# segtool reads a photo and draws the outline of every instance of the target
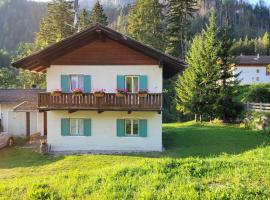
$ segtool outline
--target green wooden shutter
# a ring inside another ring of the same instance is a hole
[[[91,119],[84,119],[84,136],[91,136]]]
[[[87,93],[91,93],[91,76],[89,75],[84,75],[84,92]]]
[[[139,136],[142,137],[147,137],[147,120],[142,119],[144,120],[139,120]]]
[[[125,76],[121,75],[117,75],[117,89],[121,89],[124,90],[125,88]]]
[[[68,75],[61,75],[61,86],[62,92],[67,93],[71,92],[70,91],[70,76]]]
[[[125,120],[121,119],[117,119],[117,136],[120,137],[126,136],[125,135]]]
[[[61,120],[61,134],[62,136],[66,136],[70,135],[70,119],[64,118],[62,119]]]
[[[144,75],[140,76],[140,78],[139,82],[140,88],[138,89],[143,90],[147,90],[148,88],[148,77],[145,75]]]

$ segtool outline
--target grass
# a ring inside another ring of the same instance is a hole
[[[192,123],[185,123],[181,124],[164,124],[164,144],[167,149],[164,153],[119,156],[115,155],[99,155],[49,156],[42,156],[30,150],[19,148],[5,149],[0,151],[0,199],[270,199],[270,148],[269,144],[270,138],[258,132],[241,129],[235,126],[199,125]]]

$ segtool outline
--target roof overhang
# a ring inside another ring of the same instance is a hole
[[[183,61],[172,56],[167,55],[160,51],[138,42],[131,38],[115,31],[98,23],[97,24],[85,30],[71,36],[42,50],[20,60],[11,64],[13,65],[11,66],[37,72],[46,73],[46,68],[50,67],[50,63],[54,60],[86,44],[101,38],[105,36],[126,46],[142,53],[156,60],[160,63],[160,67],[163,67],[163,74],[164,78],[170,78],[176,74],[181,72],[186,68],[187,64]]]

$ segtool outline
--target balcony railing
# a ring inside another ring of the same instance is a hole
[[[38,96],[38,106],[40,111],[57,110],[67,110],[72,111],[83,110],[112,111],[116,110],[117,111],[158,111],[158,112],[162,110],[162,93],[150,93],[145,97],[141,98],[136,94],[128,94],[124,97],[117,97],[115,93],[106,93],[104,97],[100,98],[95,96],[91,93],[87,94],[83,94],[82,96],[75,96],[69,93],[64,93],[59,96],[52,95],[51,93],[39,93]]]

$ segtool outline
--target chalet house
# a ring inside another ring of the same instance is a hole
[[[237,64],[235,73],[240,73],[238,79],[241,81],[240,84],[245,85],[247,85],[259,83],[270,83],[270,56],[259,56],[261,55],[253,56],[244,56],[242,55],[237,57]]]
[[[163,78],[169,78],[185,69],[185,63],[173,57],[166,55],[159,51],[142,44],[103,25],[97,24],[88,29],[72,36],[13,64],[14,67],[43,73],[47,73],[47,92],[38,94],[38,108],[40,112],[46,112],[47,141],[53,151],[84,151],[88,152],[95,151],[162,151],[162,104]]]
[[[7,132],[11,133],[16,136],[22,136],[24,137],[31,134],[35,133],[39,133],[44,134],[44,129],[43,125],[44,113],[38,112],[37,101],[37,94],[45,90],[33,89],[0,89],[0,132]]]

